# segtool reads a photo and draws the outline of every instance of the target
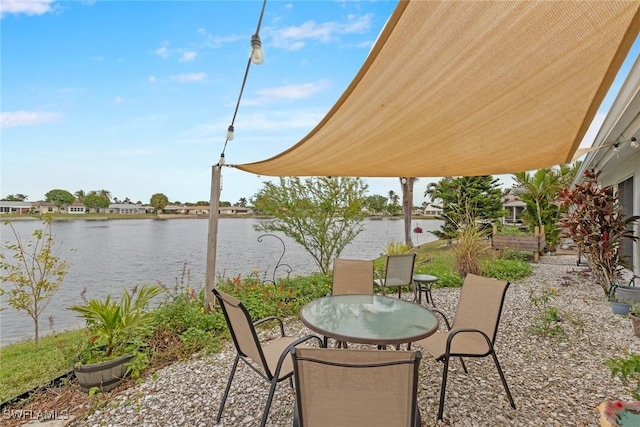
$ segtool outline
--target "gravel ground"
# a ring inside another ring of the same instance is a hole
[[[508,291],[496,342],[496,351],[517,406],[515,410],[510,407],[491,358],[467,359],[468,375],[464,373],[458,361],[451,363],[443,421],[436,422],[442,368],[442,364],[425,354],[420,367],[419,404],[424,426],[599,426],[597,405],[605,399],[631,400],[631,389],[612,376],[603,361],[629,350],[640,351],[640,340],[635,337],[629,320],[613,314],[599,286],[594,285],[587,267],[575,267],[576,256],[542,257],[540,264],[534,265],[534,274],[526,279],[512,284]],[[234,352],[230,344],[220,353],[182,363],[176,363],[158,372],[154,378],[129,389],[104,408],[86,419],[73,421],[72,426],[214,426],[216,413],[234,357]],[[269,385],[241,362],[219,426],[254,426],[259,424]],[[539,312],[531,305],[530,290],[537,293],[553,287],[560,293],[548,303],[560,310],[562,334],[544,337],[532,332]],[[294,393],[286,381],[278,385],[268,424],[272,426],[291,426]],[[452,314],[456,304],[460,289],[435,289],[432,293],[438,307]],[[288,321],[285,329],[290,336],[311,333],[298,321]]]

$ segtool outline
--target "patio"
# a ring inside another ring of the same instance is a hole
[[[491,359],[467,359],[469,375],[464,374],[458,361],[453,362],[450,374],[443,422],[435,424],[442,365],[426,355],[421,362],[419,400],[424,425],[483,426],[599,426],[598,404],[606,399],[630,400],[631,389],[612,376],[603,361],[613,356],[621,355],[627,347],[639,352],[640,341],[635,337],[629,320],[613,314],[598,285],[589,285],[588,267],[576,267],[574,254],[541,258],[540,264],[533,265],[534,274],[525,280],[513,283],[508,290],[496,344],[496,350],[517,405],[516,411],[510,408]],[[234,354],[230,343],[223,352],[202,358],[174,364],[158,372],[157,377],[126,391],[103,409],[85,420],[70,424],[77,426],[108,425],[130,426],[182,425],[199,426],[214,425],[214,415],[223,392]],[[241,363],[219,426],[253,426],[259,423],[268,389],[263,381]],[[536,312],[530,301],[530,289],[540,290],[555,287],[560,294],[548,303],[559,308],[562,318],[563,335],[541,337],[531,332]],[[293,390],[284,381],[277,389],[268,424],[275,426],[291,426],[294,398]],[[439,307],[450,313],[455,308],[459,289],[435,289],[433,293]],[[309,333],[298,320],[291,320],[286,325],[287,334],[300,335]]]

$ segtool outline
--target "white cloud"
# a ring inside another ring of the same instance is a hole
[[[4,17],[5,14],[15,14],[38,15],[49,13],[54,9],[52,3],[56,0],[2,0],[0,3],[0,17]]]
[[[190,62],[194,61],[197,55],[197,52],[193,51],[188,51],[183,53],[181,58],[180,61],[181,62]]]
[[[149,83],[155,83],[157,80],[155,76],[152,75],[147,79]]]
[[[181,74],[171,77],[171,79],[180,83],[189,83],[202,82],[206,81],[207,77],[207,73],[190,73],[186,74]]]
[[[160,47],[155,50],[155,54],[165,59],[169,58],[168,44],[170,44],[166,41],[162,42]]]
[[[307,98],[320,91],[324,90],[330,86],[330,82],[327,80],[323,80],[315,83],[295,84],[271,88],[266,88],[258,91],[258,94],[270,101],[273,101],[279,99],[302,99]]]
[[[217,48],[223,46],[224,44],[231,43],[235,42],[239,40],[247,40],[248,44],[250,39],[246,35],[240,36],[241,35],[218,36],[211,35],[206,29],[202,28],[197,30],[198,34],[202,36],[205,40],[204,44],[208,47],[213,48]]]
[[[122,104],[123,100],[120,96],[116,96],[114,100],[115,104]]]
[[[324,43],[328,43],[334,40],[340,35],[356,33],[363,33],[369,30],[371,26],[372,16],[370,15],[361,16],[349,15],[347,23],[330,22],[320,23],[313,21],[308,21],[299,26],[293,26],[271,31],[274,46],[290,50],[298,50],[305,46],[305,40],[315,40]]]
[[[58,113],[40,112],[15,111],[13,112],[8,112],[0,113],[0,128],[7,128],[25,126],[32,126],[42,124],[54,123],[59,120],[60,116]]]

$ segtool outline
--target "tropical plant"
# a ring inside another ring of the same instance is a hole
[[[62,284],[70,266],[69,262],[58,256],[59,248],[55,243],[51,228],[51,216],[45,216],[44,227],[35,230],[32,234],[33,239],[23,242],[20,235],[15,229],[10,221],[5,221],[5,226],[9,226],[16,242],[5,242],[0,253],[0,270],[4,273],[0,277],[0,283],[12,283],[13,287],[8,292],[7,302],[11,307],[27,313],[34,323],[35,349],[39,350],[39,318],[53,296]]]
[[[558,221],[564,208],[557,202],[558,194],[562,188],[566,188],[566,183],[572,181],[577,171],[577,167],[580,163],[573,166],[562,165],[558,168],[545,168],[539,169],[533,173],[525,172],[515,173],[513,177],[517,184],[526,191],[520,195],[526,206],[522,216],[524,224],[533,233],[535,228],[544,226],[546,250],[555,251],[559,242],[560,232]]]
[[[144,285],[139,288],[134,288],[131,293],[125,289],[119,302],[113,300],[109,294],[104,300],[92,299],[81,305],[74,305],[67,308],[78,313],[78,317],[85,319],[89,337],[86,345],[82,350],[80,357],[80,363],[95,363],[106,360],[132,352],[142,345],[141,338],[150,331],[154,320],[153,313],[146,309],[153,298],[164,292],[163,288],[157,285]]]
[[[620,211],[619,194],[610,186],[600,187],[597,180],[598,176],[592,169],[584,172],[584,181],[572,188],[562,190],[559,197],[564,207],[569,209],[567,213],[561,215],[559,223],[564,230],[563,234],[571,238],[588,260],[592,270],[607,297],[622,278],[625,268],[630,268],[629,260],[621,256],[619,252],[620,246],[623,239],[630,239],[635,242],[638,238],[634,234],[632,226],[640,217],[636,216],[625,217]]]
[[[360,178],[340,177],[318,177],[302,180],[296,177],[290,178],[282,177],[278,183],[264,182],[264,188],[253,198],[253,206],[264,214],[272,217],[254,226],[257,231],[280,231],[302,246],[312,257],[323,274],[329,273],[334,258],[339,257],[343,250],[363,229],[362,222],[364,218],[363,208],[367,186]]]
[[[487,231],[475,220],[471,209],[467,209],[467,216],[461,223],[457,225],[457,241],[453,248],[454,259],[452,268],[463,278],[469,273],[479,275],[481,274],[481,269],[482,261],[487,255],[488,250],[487,241]]]

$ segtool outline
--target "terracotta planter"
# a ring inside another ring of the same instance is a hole
[[[125,378],[127,369],[126,364],[133,360],[134,355],[125,355],[118,358],[104,362],[79,366],[75,368],[75,374],[81,387],[84,391],[88,391],[95,386],[102,392],[110,390],[114,388]]]
[[[640,338],[640,316],[636,314],[631,313],[630,312],[629,317],[631,320],[636,337]]]

